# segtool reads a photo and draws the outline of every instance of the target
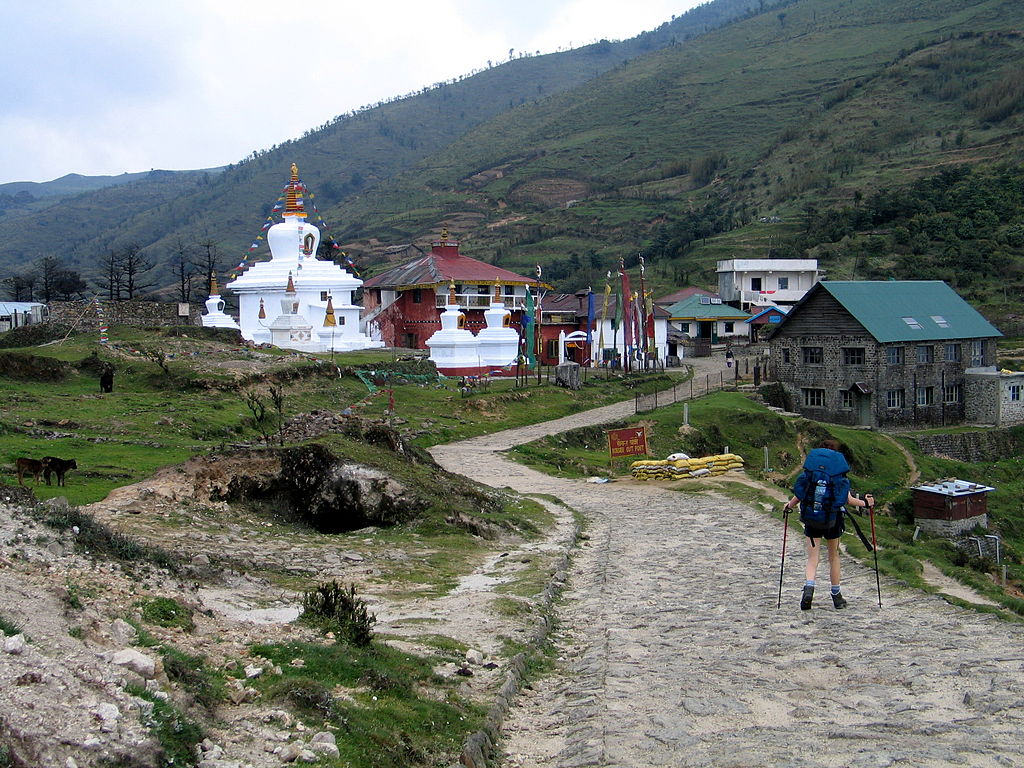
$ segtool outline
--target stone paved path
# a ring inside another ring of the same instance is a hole
[[[556,496],[586,519],[585,539],[574,555],[568,585],[559,609],[556,642],[561,654],[557,671],[525,691],[506,722],[504,748],[507,768],[742,766],[1024,766],[1024,627],[945,603],[942,599],[882,582],[883,609],[878,608],[873,571],[847,559],[844,563],[844,590],[851,604],[844,612],[832,609],[826,588],[810,612],[798,610],[802,572],[802,540],[790,534],[782,610],[777,610],[781,523],[733,501],[626,481],[601,485],[549,477],[505,460],[498,451],[545,433],[628,415],[633,404],[618,405],[544,425],[504,432],[433,450],[445,467],[495,486]],[[822,562],[818,579],[827,582],[827,566]]]

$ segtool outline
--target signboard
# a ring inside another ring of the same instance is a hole
[[[610,458],[613,459],[648,454],[646,427],[634,427],[607,431]]]
[[[180,303],[179,301],[177,308],[177,313],[179,317],[190,317],[190,303]]]

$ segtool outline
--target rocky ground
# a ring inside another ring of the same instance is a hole
[[[496,585],[539,561],[550,562],[570,546],[574,512],[584,519],[584,537],[573,556],[567,591],[558,607],[558,671],[524,691],[507,721],[502,749],[506,766],[863,766],[1019,765],[1024,761],[1022,628],[883,581],[880,610],[872,571],[846,561],[847,610],[835,612],[824,594],[807,613],[797,607],[802,568],[799,538],[790,536],[782,610],[776,609],[781,531],[768,515],[709,493],[681,493],[629,480],[603,484],[549,478],[502,458],[501,451],[519,442],[577,426],[612,420],[631,413],[632,401],[550,423],[434,449],[439,464],[489,484],[543,497],[557,524],[538,542],[501,541],[443,598],[395,596],[377,578],[391,563],[417,555],[380,545],[373,528],[347,539],[344,549],[203,496],[197,467],[182,466],[115,493],[89,510],[107,525],[184,554],[194,570],[188,578],[173,578],[155,568],[127,571],[75,551],[73,531],[57,535],[22,512],[12,492],[0,496],[0,616],[22,627],[23,636],[5,638],[0,658],[0,735],[19,745],[27,765],[85,768],[121,754],[144,759],[155,748],[144,726],[153,704],[128,692],[133,684],[173,700],[184,695],[169,680],[154,651],[135,645],[139,600],[150,595],[172,596],[195,609],[195,631],[152,628],[158,639],[224,668],[272,676],[273,666],[249,654],[251,643],[312,636],[291,621],[299,610],[288,576],[357,582],[378,617],[377,634],[414,649],[423,624],[480,652],[476,660],[500,658],[500,637],[521,638],[532,632],[530,613],[516,620],[494,610],[490,598]],[[255,698],[242,679],[212,718],[202,768],[265,768],[329,753],[330,733],[312,734],[290,715]],[[462,691],[482,701],[492,694],[504,670],[477,666]]]

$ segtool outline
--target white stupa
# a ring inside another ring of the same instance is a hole
[[[239,325],[228,315],[224,313],[225,303],[220,296],[219,289],[215,276],[211,279],[210,294],[205,304],[207,312],[200,318],[203,327],[230,328],[239,331]]]
[[[439,372],[447,376],[476,375],[485,372],[486,367],[480,357],[477,338],[469,331],[464,328],[465,314],[460,311],[456,296],[455,286],[453,282],[449,288],[448,302],[440,317],[442,328],[434,333],[425,343],[429,350],[429,359],[434,362]]]
[[[506,309],[502,298],[501,285],[497,282],[490,306],[484,313],[486,325],[476,336],[480,360],[488,367],[504,367],[515,362],[518,354],[519,346],[519,334],[510,326],[511,312]]]
[[[333,262],[315,258],[321,234],[316,226],[307,222],[301,183],[299,179],[297,166],[292,164],[290,181],[286,190],[283,220],[268,229],[267,239],[271,252],[271,260],[255,264],[225,287],[239,295],[239,325],[243,338],[260,343],[270,342],[276,345],[308,351],[345,351],[383,346],[383,341],[373,341],[361,328],[361,307],[352,303],[352,294],[363,282]],[[310,327],[310,339],[299,346],[279,345],[266,318],[282,303],[290,275],[293,279],[294,298],[289,301],[294,307],[292,324],[304,320]],[[329,303],[333,306],[335,325],[325,325]]]

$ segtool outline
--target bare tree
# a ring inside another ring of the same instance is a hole
[[[9,298],[13,301],[33,301],[36,281],[36,274],[30,272],[10,276],[1,280],[7,292]]]
[[[120,252],[121,262],[123,267],[125,292],[127,300],[132,300],[156,285],[155,281],[145,277],[145,273],[152,269],[154,265],[150,258],[142,252],[142,248],[136,243],[132,243],[125,246]]]
[[[206,281],[204,290],[208,292],[213,277],[218,273],[221,256],[218,243],[211,236],[206,236],[203,240],[197,243],[199,253],[192,263]]]
[[[121,257],[116,251],[110,250],[107,254],[99,258],[100,271],[96,281],[99,288],[105,292],[109,301],[121,301],[124,289],[124,272]]]
[[[40,285],[41,297],[44,302],[49,302],[55,299],[69,300],[76,295],[80,296],[87,290],[88,286],[77,271],[65,268],[57,257],[51,256],[44,256],[35,263]]]
[[[196,276],[196,267],[191,257],[194,251],[194,244],[186,242],[182,237],[178,236],[172,246],[172,269],[177,281],[178,299],[182,302],[189,302],[193,285],[193,281]]]

